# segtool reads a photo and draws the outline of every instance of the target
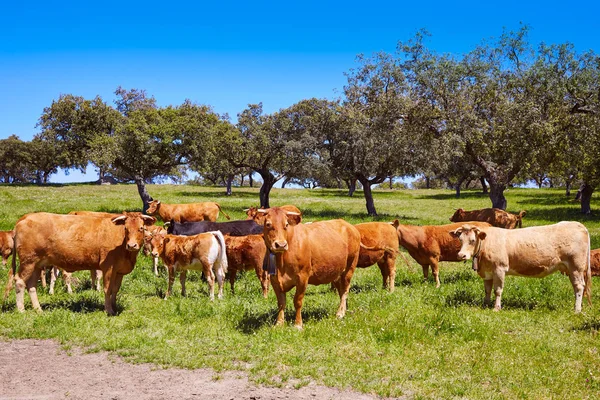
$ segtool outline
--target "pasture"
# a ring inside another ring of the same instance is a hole
[[[259,293],[260,285],[252,271],[239,276],[234,297],[226,284],[225,299],[211,303],[198,273],[188,273],[187,298],[181,298],[179,282],[174,283],[174,295],[165,302],[166,272],[161,266],[159,279],[153,275],[151,258],[140,255],[133,273],[125,277],[118,299],[119,316],[106,317],[102,294],[92,291],[88,272],[77,272],[73,295],[67,295],[60,279],[54,297],[39,289],[43,314],[34,312],[26,294],[26,314],[16,312],[14,290],[0,312],[0,337],[4,339],[49,338],[58,340],[64,347],[83,346],[89,351],[112,351],[135,363],[147,362],[167,367],[214,368],[217,380],[220,372],[233,369],[246,371],[257,384],[302,386],[311,382],[385,396],[407,396],[417,398],[513,399],[518,398],[598,398],[600,394],[600,295],[600,280],[594,277],[593,308],[585,302],[581,315],[573,314],[573,292],[568,278],[557,273],[541,280],[507,277],[503,297],[503,310],[498,313],[482,306],[484,295],[483,282],[471,269],[470,263],[440,263],[441,288],[436,289],[433,280],[423,282],[421,267],[406,254],[410,267],[398,256],[395,293],[385,292],[377,266],[355,272],[348,300],[348,311],[343,321],[335,318],[339,297],[326,286],[309,286],[303,307],[304,331],[294,330],[292,296],[289,292],[285,328],[273,328],[277,306],[272,288],[266,301]],[[78,209],[114,212],[139,209],[142,204],[134,185],[99,186],[85,185],[0,187],[0,229],[11,229],[22,214],[37,211],[64,213]],[[489,198],[475,191],[464,191],[462,199],[455,199],[453,191],[439,190],[374,191],[380,222],[398,218],[404,224],[445,224],[456,208],[472,209],[489,207]],[[562,190],[510,189],[506,194],[510,211],[528,210],[523,226],[542,225],[564,220],[576,220],[584,223],[591,233],[592,248],[600,248],[600,205],[592,201],[597,214],[585,217],[579,213],[579,204],[565,197]],[[294,204],[304,211],[304,221],[343,218],[352,223],[368,221],[361,191],[350,199],[343,190],[272,190],[271,205]],[[244,219],[243,208],[258,204],[258,189],[235,188],[232,197],[224,197],[224,189],[190,186],[148,185],[149,194],[165,203],[217,201],[233,219]],[[0,268],[0,282],[6,282],[8,270]]]

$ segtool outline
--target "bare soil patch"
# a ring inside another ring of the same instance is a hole
[[[171,399],[242,399],[255,400],[278,399],[332,399],[339,400],[362,399],[375,399],[373,396],[311,384],[300,389],[288,388],[273,388],[254,385],[243,372],[234,372],[217,373],[210,369],[189,370],[174,368],[163,369],[151,364],[128,364],[119,357],[105,352],[86,354],[80,349],[74,348],[67,353],[53,340],[16,340],[7,342],[0,342],[0,399]]]

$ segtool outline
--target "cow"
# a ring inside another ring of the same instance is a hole
[[[214,202],[208,202],[181,204],[170,204],[162,203],[158,200],[154,200],[149,203],[147,214],[160,216],[163,222],[167,222],[173,220],[177,222],[216,221],[220,211],[229,220],[229,216],[223,212],[221,208],[219,204]]]
[[[439,269],[439,261],[463,261],[457,256],[461,245],[459,240],[450,234],[449,231],[460,227],[464,224],[459,223],[436,226],[435,225],[425,226],[401,225],[397,219],[392,224],[396,229],[400,246],[404,247],[415,261],[422,266],[424,278],[427,280],[429,275],[429,265],[436,282],[436,288],[440,288]],[[474,226],[483,227],[489,227],[490,224],[483,222],[473,222]]]
[[[89,211],[81,210],[79,211],[72,211],[67,214],[72,215],[89,216],[93,216],[107,218],[113,218],[122,215],[122,213],[111,213],[105,212]]]
[[[160,257],[169,273],[168,289],[164,299],[167,299],[171,294],[176,271],[180,270],[180,280],[182,288],[182,296],[186,295],[185,283],[187,270],[202,270],[208,282],[209,288],[210,300],[214,301],[214,282],[216,277],[219,287],[218,297],[223,298],[223,283],[228,264],[224,237],[220,231],[216,231],[190,236],[184,236],[172,235],[161,232],[145,236],[151,245],[153,257]]]
[[[275,274],[271,276],[271,283],[277,297],[278,309],[276,325],[283,325],[286,302],[286,293],[295,286],[294,306],[296,311],[295,327],[302,330],[302,319],[301,312],[305,293],[308,284],[319,285],[334,282],[340,297],[340,303],[337,313],[338,318],[344,317],[347,305],[346,303],[351,280],[358,262],[360,247],[360,233],[354,226],[341,219],[335,220],[315,222],[311,224],[300,224],[300,214],[275,207],[268,209],[258,209],[255,219],[264,226],[264,239],[267,249],[275,254],[276,264]]]
[[[258,224],[253,220],[245,220],[225,222],[215,222],[209,221],[189,222],[179,223],[173,220],[169,224],[167,231],[170,234],[187,236],[214,231],[221,231],[224,235],[239,236],[262,234],[263,233],[263,229],[262,225]]]
[[[153,225],[146,228],[146,236],[150,236],[155,233],[162,233],[166,234],[168,232],[162,227],[157,225]],[[147,255],[152,255],[152,248],[150,242],[147,240],[144,241],[143,251],[144,255],[149,256]],[[159,256],[152,256],[153,262],[153,269],[155,276],[159,276],[158,269]]]
[[[0,250],[2,258],[2,266],[6,267],[8,259],[13,252],[14,238],[14,230],[8,231],[0,231]]]
[[[256,207],[248,207],[250,208],[243,210],[246,212],[247,218],[248,220],[253,219],[257,216],[257,211],[260,209]],[[301,216],[302,216],[302,214],[301,210],[297,207],[293,205],[284,205],[279,207],[280,208],[286,211],[288,211],[296,213]]]
[[[90,216],[64,215],[45,213],[32,213],[20,218],[15,227],[15,255],[12,261],[12,271],[14,275],[17,309],[24,312],[24,288],[28,289],[33,308],[41,311],[36,291],[36,284],[42,269],[51,265],[59,267],[68,272],[80,270],[101,270],[103,274],[105,299],[105,310],[108,315],[116,315],[116,296],[122,282],[123,276],[131,272],[135,266],[137,255],[143,243],[145,226],[154,224],[155,218],[137,213],[125,213],[111,219]],[[18,273],[16,262],[17,256],[20,262]]]
[[[591,268],[591,272],[592,276],[600,276],[600,249],[594,249],[596,250],[591,250],[590,256]]]
[[[265,243],[262,235],[249,235],[240,237],[230,236],[225,236],[225,242],[227,250],[228,269],[231,288],[232,293],[234,293],[234,287],[237,271],[248,270],[254,270],[261,284],[262,294],[266,299],[268,295],[269,281],[268,272],[263,267],[265,256],[267,252]]]
[[[448,231],[460,240],[461,248],[458,255],[461,260],[474,259],[474,268],[484,281],[485,293],[485,304],[490,304],[492,288],[495,294],[494,311],[501,310],[501,299],[505,276],[510,275],[541,278],[560,270],[569,276],[575,295],[575,313],[581,312],[582,300],[584,292],[591,306],[590,236],[585,226],[578,222],[564,221],[557,224],[525,228],[518,230],[509,230],[493,227],[481,228],[468,223]]]
[[[388,289],[390,292],[394,292],[396,268],[395,264],[399,246],[398,235],[395,228],[388,223],[376,222],[369,222],[354,225],[360,234],[362,246],[361,246],[357,268],[365,268],[377,264],[382,274],[383,280],[383,287]],[[370,249],[366,246],[375,247],[378,249]]]
[[[526,215],[526,211],[522,210],[516,215],[497,208],[489,208],[478,210],[466,211],[459,207],[449,221],[457,223],[460,222],[475,221],[486,222],[495,227],[510,229],[514,229],[518,226],[520,229],[522,226],[522,218]]]

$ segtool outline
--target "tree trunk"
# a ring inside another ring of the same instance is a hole
[[[143,178],[139,177],[135,177],[135,182],[137,186],[139,194],[143,203],[143,213],[145,214],[149,206],[149,201],[150,203],[153,199],[149,194],[146,189],[145,183]]]
[[[240,187],[243,187],[244,185],[244,179],[245,175],[243,174],[241,174],[241,180]]]
[[[342,189],[343,187],[343,185],[342,180],[336,177],[337,187],[338,189]]]
[[[579,189],[581,194],[580,199],[581,197],[581,212],[587,215],[591,214],[591,199],[594,189],[595,188],[584,182]]]
[[[253,177],[251,172],[249,175],[249,184],[250,188],[253,188]]]
[[[260,204],[261,208],[270,208],[269,198],[270,192],[276,181],[273,175],[268,171],[260,173],[263,180],[260,190]]]
[[[460,198],[461,188],[462,184],[464,180],[463,179],[459,179],[456,184],[455,187],[455,196],[456,198]]]
[[[425,176],[426,188],[426,189],[430,189],[431,187],[430,178],[429,176]]]
[[[231,196],[232,194],[232,184],[234,177],[234,175],[233,174],[229,174],[227,177],[226,186],[226,196]]]
[[[286,177],[283,182],[281,188],[284,189],[287,184],[291,181],[291,178],[290,177]]]
[[[363,191],[366,203],[366,207],[367,209],[368,215],[373,216],[377,216],[377,213],[374,204],[374,202],[371,189],[371,184],[368,179],[364,178],[360,179],[359,180],[363,187]]]
[[[567,180],[566,183],[566,196],[569,197],[570,197],[571,191],[571,181]]]
[[[356,179],[353,178],[347,181],[348,187],[348,196],[351,197],[352,197],[356,189]]]
[[[505,210],[507,206],[507,202],[505,197],[503,193],[507,186],[491,182],[490,183],[490,187],[489,196],[492,203],[492,207],[501,209]]]
[[[482,176],[480,177],[480,181],[482,188],[482,193],[484,194],[488,194],[488,188],[486,184],[486,181],[484,176]]]
[[[105,181],[105,172],[103,168],[99,168],[99,180],[98,182],[100,185],[104,183]]]
[[[389,188],[390,190],[393,189],[393,178],[391,175],[389,178]]]

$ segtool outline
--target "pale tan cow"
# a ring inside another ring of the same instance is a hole
[[[208,202],[181,204],[166,204],[158,200],[154,200],[149,203],[147,211],[148,215],[159,215],[163,222],[170,222],[172,221],[181,223],[186,222],[209,221],[216,221],[220,211],[229,221],[230,217],[224,212],[223,212],[219,204],[215,202]]]
[[[458,254],[462,260],[474,259],[474,268],[484,281],[486,295],[485,300],[486,304],[490,303],[492,287],[495,293],[495,310],[500,311],[505,275],[511,275],[542,278],[559,270],[569,276],[575,293],[575,313],[581,312],[583,292],[591,303],[590,236],[585,226],[578,222],[561,222],[557,224],[525,228],[517,230],[510,230],[494,227],[480,228],[467,224],[450,232],[461,240],[461,249]]]

